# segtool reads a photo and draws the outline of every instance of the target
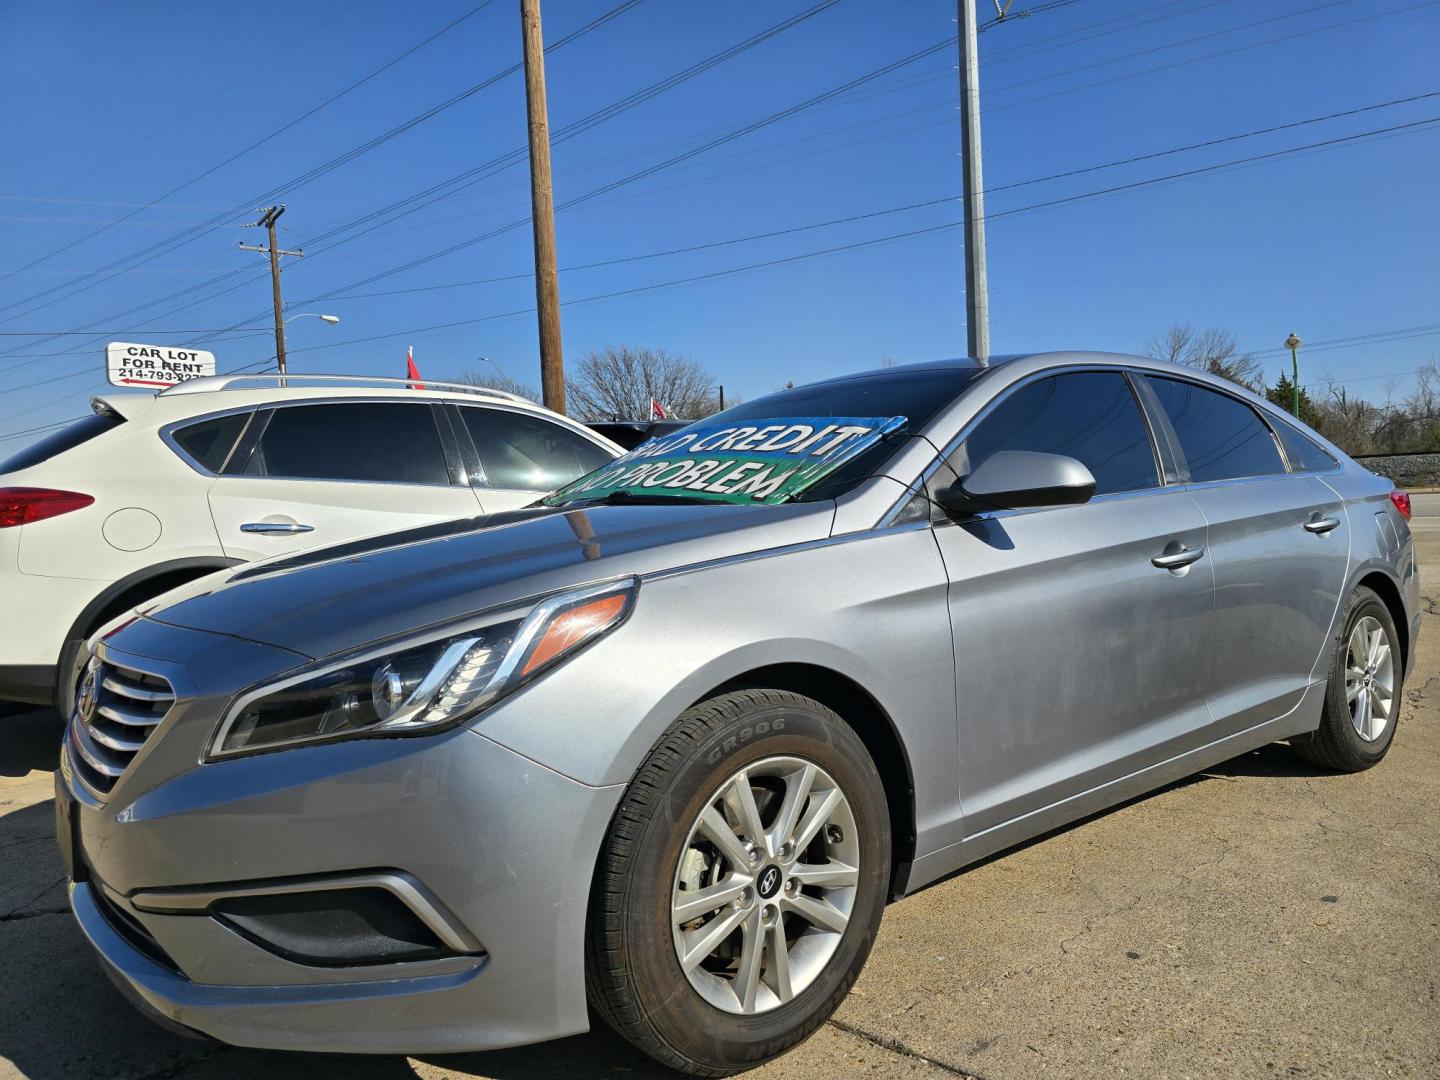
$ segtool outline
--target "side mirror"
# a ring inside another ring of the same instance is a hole
[[[990,510],[1077,504],[1087,502],[1095,492],[1095,479],[1086,466],[1074,458],[1057,454],[1023,451],[999,451],[986,458],[962,481],[939,490],[935,496],[936,502],[950,514],[969,515]]]

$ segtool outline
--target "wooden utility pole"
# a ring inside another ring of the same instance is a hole
[[[261,211],[261,219],[246,227],[265,227],[268,232],[268,247],[240,244],[240,249],[268,254],[272,280],[272,292],[277,372],[282,375],[286,373],[286,358],[282,294],[281,290],[279,257],[283,255],[297,257],[303,256],[303,251],[278,249],[276,238],[276,221],[285,212],[285,206],[281,204]]]
[[[541,367],[542,397],[545,406],[563,414],[565,410],[565,388],[558,287],[557,259],[554,226],[554,206],[544,68],[544,52],[539,0],[521,0],[531,177],[535,275]]]

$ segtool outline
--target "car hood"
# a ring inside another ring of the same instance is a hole
[[[229,635],[319,658],[549,592],[616,577],[648,574],[828,537],[833,519],[833,502],[765,506],[728,505],[606,505],[570,510],[541,508],[442,524],[355,542],[212,575],[166,595],[143,616],[166,624]]]

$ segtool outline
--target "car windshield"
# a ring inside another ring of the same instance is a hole
[[[552,506],[599,502],[762,502],[809,501],[834,498],[880,470],[904,444],[903,434],[920,431],[973,381],[980,371],[950,366],[882,372],[787,389],[711,416],[647,444],[561,489],[543,502]]]

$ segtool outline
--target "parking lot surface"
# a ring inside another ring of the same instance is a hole
[[[1395,742],[1385,763],[1366,773],[1347,777],[1309,768],[1280,746],[1265,748],[995,858],[890,907],[866,971],[834,1019],[798,1049],[753,1077],[1279,1077],[1440,1076],[1440,515],[1440,495],[1416,496],[1414,517],[1427,615]],[[118,1078],[122,1080],[351,1077],[365,1080],[421,1078],[642,1077],[668,1075],[603,1029],[545,1046],[462,1056],[364,1058],[251,1051],[186,1040],[166,1033],[134,1013],[105,980],[70,915],[52,836],[51,778],[61,726],[52,714],[30,711],[0,717],[0,1078]]]

